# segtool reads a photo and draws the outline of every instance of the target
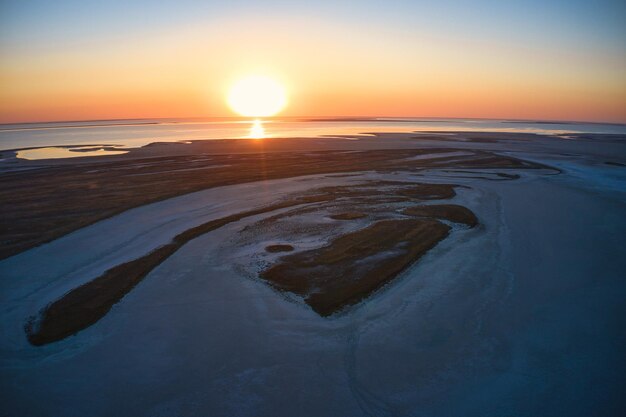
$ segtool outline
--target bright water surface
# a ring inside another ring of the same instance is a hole
[[[167,142],[218,139],[337,136],[365,134],[375,132],[403,132],[422,131],[427,132],[466,131],[517,132],[551,134],[574,133],[613,133],[626,134],[626,125],[614,124],[524,121],[471,119],[381,118],[351,120],[341,119],[302,120],[298,119],[256,121],[221,119],[157,119],[44,123],[0,125],[0,150],[35,148],[41,149],[18,152],[18,156],[27,159],[55,158],[77,156],[95,156],[125,152],[101,147],[107,144],[119,148],[130,148],[143,146],[153,142]],[[83,145],[81,150],[77,145]]]

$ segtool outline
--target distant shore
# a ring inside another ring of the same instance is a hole
[[[361,118],[271,118],[258,121],[238,118],[184,119],[148,119],[43,123],[0,125],[0,151],[20,150],[47,147],[80,147],[90,144],[101,146],[114,146],[122,150],[141,147],[156,142],[179,142],[224,139],[243,139],[258,136],[258,132],[251,131],[255,123],[260,123],[266,139],[285,138],[314,138],[364,135],[369,132],[388,133],[409,133],[418,132],[436,134],[447,132],[473,132],[530,133],[550,135],[569,134],[626,134],[626,125],[611,123],[600,123],[518,120],[462,119],[428,118],[397,118],[393,117]]]

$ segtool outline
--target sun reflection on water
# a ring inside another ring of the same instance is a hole
[[[254,139],[264,139],[265,137],[265,130],[260,119],[255,119],[250,129],[249,136],[249,138]]]

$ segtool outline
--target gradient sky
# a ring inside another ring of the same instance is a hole
[[[523,1],[401,1],[397,0],[327,1],[134,1],[0,1],[0,122],[128,118],[233,116],[225,102],[226,90],[236,79],[250,73],[262,73],[282,80],[291,94],[284,116],[414,116],[504,118],[626,122],[626,1],[531,0]]]

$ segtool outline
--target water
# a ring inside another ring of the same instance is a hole
[[[405,132],[422,131],[426,132],[469,131],[514,132],[549,134],[578,133],[611,133],[626,134],[626,125],[614,124],[468,119],[381,118],[368,119],[318,119],[314,120],[292,119],[262,121],[222,119],[157,119],[43,123],[0,125],[0,150],[19,150],[18,157],[29,159],[39,159],[43,158],[100,155],[124,152],[118,148],[130,148],[143,146],[153,142],[166,142],[220,139],[295,137],[309,137],[355,135],[377,132]],[[41,148],[35,151],[26,148]]]

